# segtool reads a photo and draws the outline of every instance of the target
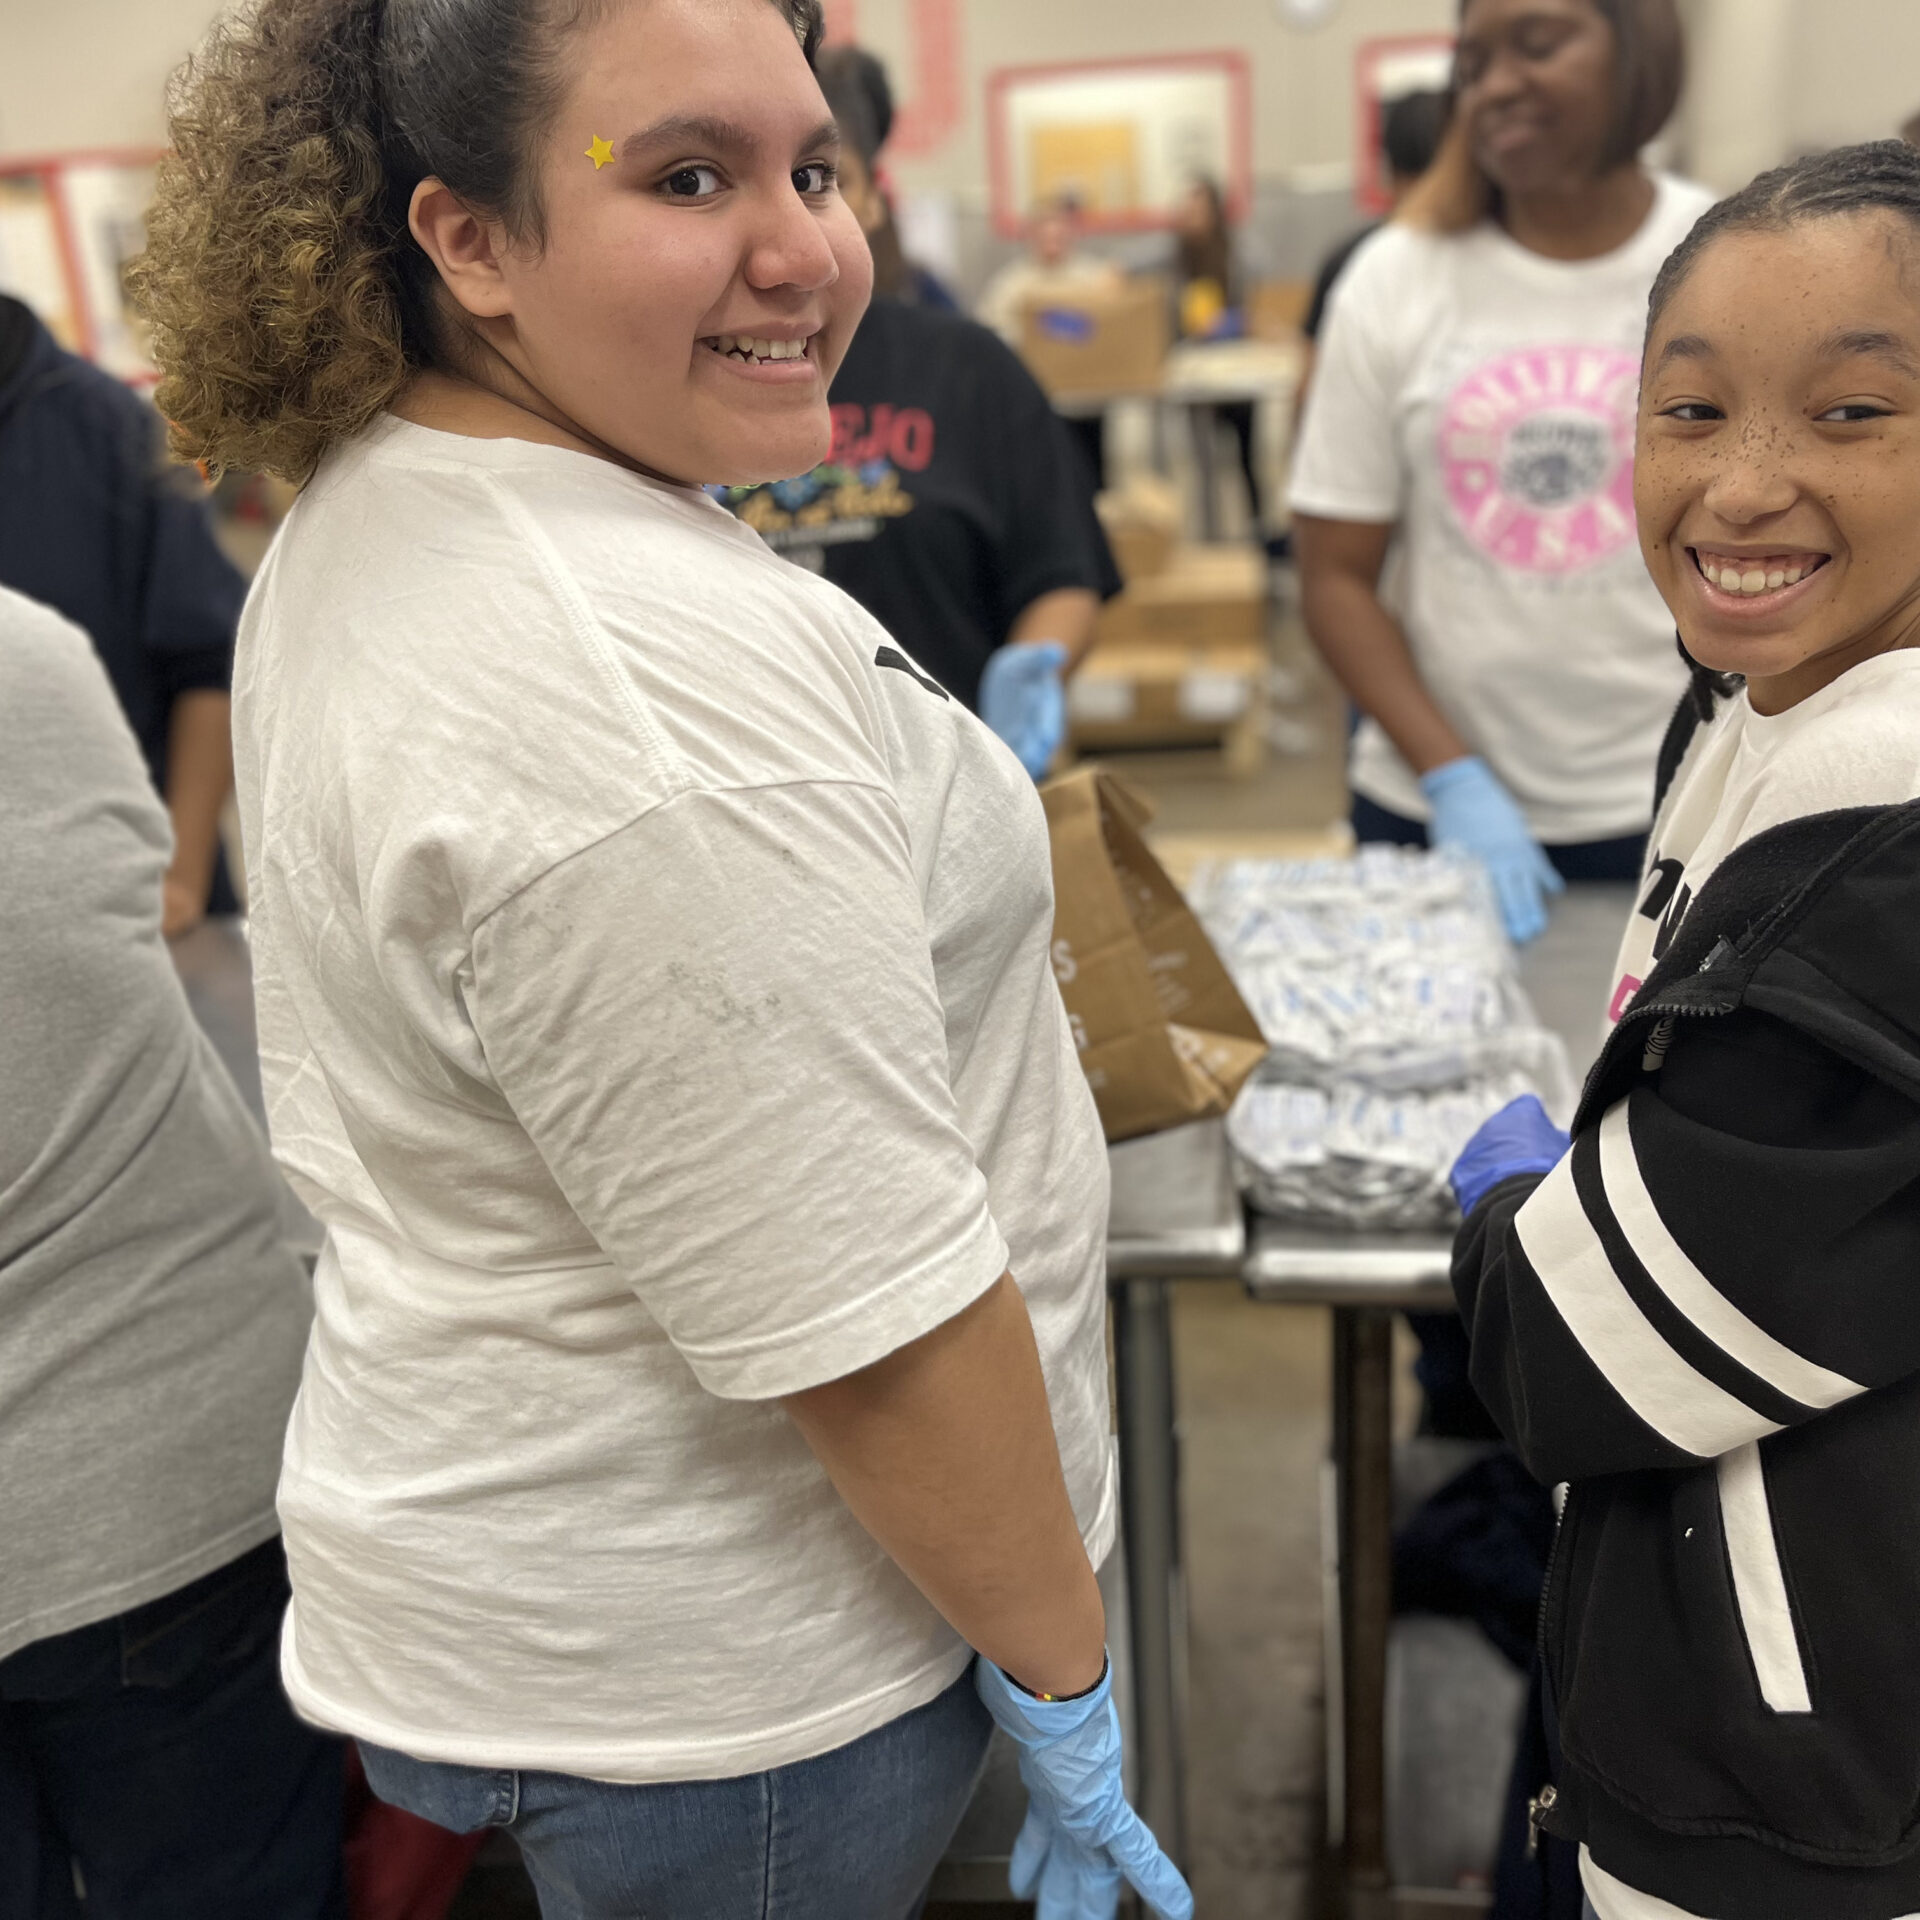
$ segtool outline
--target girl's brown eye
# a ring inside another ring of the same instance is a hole
[[[666,191],[672,198],[695,199],[710,197],[719,188],[719,178],[713,167],[691,166],[675,170],[662,182]]]

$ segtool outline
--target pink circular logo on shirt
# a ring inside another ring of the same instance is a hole
[[[1632,355],[1610,347],[1544,346],[1515,352],[1479,367],[1453,392],[1442,417],[1439,448],[1444,487],[1462,528],[1474,545],[1511,570],[1554,576],[1579,572],[1613,555],[1634,539],[1633,447],[1640,366]]]

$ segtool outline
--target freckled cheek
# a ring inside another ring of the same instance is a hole
[[[1707,483],[1684,457],[1682,450],[1654,442],[1644,442],[1637,453],[1634,472],[1634,500],[1643,541],[1656,545],[1667,543],[1686,504]]]

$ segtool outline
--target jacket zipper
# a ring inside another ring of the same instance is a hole
[[[1615,1032],[1591,1071],[1582,1095],[1582,1106],[1608,1066],[1616,1045],[1629,1029],[1650,1022],[1655,1023],[1641,1054],[1641,1072],[1657,1073],[1669,1052],[1679,1019],[1705,1019],[1724,1016],[1733,1007],[1696,1007],[1660,1001],[1629,1009],[1615,1028]],[[1722,938],[1701,963],[1696,976],[1712,972],[1725,960],[1737,956],[1732,941]]]
[[[1542,1836],[1549,1818],[1559,1803],[1557,1788],[1549,1782],[1528,1803],[1528,1836],[1525,1856],[1531,1861],[1537,1857]]]

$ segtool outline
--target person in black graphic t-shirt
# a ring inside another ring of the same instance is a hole
[[[1091,647],[1098,608],[1121,584],[1075,449],[1033,376],[991,330],[959,315],[908,303],[896,289],[879,288],[831,389],[835,441],[827,462],[806,476],[768,486],[727,490],[721,497],[776,550],[830,579],[877,616],[919,666],[987,720],[1037,777],[1065,732],[1063,683]],[[820,78],[842,132],[841,190],[870,232],[886,215],[871,169],[880,144],[869,57],[836,50],[822,56]]]

